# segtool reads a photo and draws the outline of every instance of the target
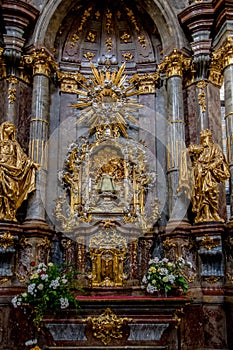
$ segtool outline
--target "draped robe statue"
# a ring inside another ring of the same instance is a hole
[[[35,170],[37,165],[30,160],[24,152],[15,137],[15,127],[13,123],[5,122],[0,127],[0,220],[5,220],[16,221],[16,214],[17,210],[25,199],[27,199],[29,193],[35,190]]]
[[[183,153],[181,157],[181,162],[179,182],[177,192],[183,190],[187,196],[191,199],[192,205],[192,210],[195,215],[195,223],[215,221],[223,222],[218,213],[218,201],[219,193],[218,186],[220,182],[224,182],[230,175],[228,164],[222,151],[219,145],[215,144],[212,139],[212,132],[208,129],[200,131],[200,145],[190,145]]]

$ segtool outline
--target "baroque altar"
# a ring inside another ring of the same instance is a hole
[[[139,282],[140,277],[143,272],[137,263],[140,238],[147,234],[153,235],[156,223],[160,216],[159,204],[156,193],[156,165],[152,154],[142,142],[134,140],[130,135],[132,127],[137,127],[139,111],[143,106],[133,97],[140,92],[129,82],[124,74],[125,64],[117,71],[111,71],[111,67],[107,63],[100,72],[92,65],[93,76],[90,81],[83,83],[83,90],[77,91],[79,98],[77,104],[71,106],[82,110],[77,120],[79,124],[86,123],[90,129],[70,145],[63,164],[63,168],[59,172],[59,191],[60,195],[56,200],[54,211],[58,226],[65,235],[78,243],[78,258],[83,272],[88,272],[90,287],[120,287],[134,285]]]

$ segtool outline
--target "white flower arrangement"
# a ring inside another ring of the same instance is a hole
[[[33,311],[33,322],[38,327],[46,311],[51,310],[55,313],[70,306],[71,306],[77,309],[78,303],[75,297],[75,290],[83,290],[79,287],[77,287],[77,278],[73,278],[79,274],[67,267],[60,268],[52,263],[45,265],[44,263],[40,263],[37,268],[34,268],[27,282],[27,291],[21,294],[16,296],[11,300],[14,307],[23,307],[30,306]],[[34,267],[34,262],[31,262],[31,266]]]
[[[192,263],[185,261],[181,256],[175,261],[170,261],[166,258],[160,259],[156,257],[149,261],[149,264],[147,272],[144,276],[142,280],[142,285],[148,293],[154,293],[159,291],[163,291],[166,293],[170,291],[173,287],[177,287],[182,289],[185,294],[188,290],[188,281],[187,277],[188,272],[192,267]]]

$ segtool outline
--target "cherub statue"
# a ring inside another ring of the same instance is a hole
[[[212,137],[212,132],[208,129],[200,131],[200,145],[194,145],[192,144],[182,153],[179,182],[177,192],[184,191],[187,196],[191,199],[192,205],[192,210],[195,215],[195,223],[208,222],[214,221],[223,222],[224,220],[218,215],[218,203],[219,191],[218,187],[219,183],[223,182],[230,177],[229,168],[225,157],[219,145],[214,143]]]
[[[27,199],[29,193],[35,190],[35,170],[39,166],[28,158],[15,138],[16,131],[13,123],[6,121],[0,125],[0,220],[5,220],[16,221],[16,212],[26,198]]]

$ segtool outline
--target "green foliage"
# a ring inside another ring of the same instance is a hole
[[[40,263],[32,272],[27,283],[27,291],[19,295],[15,296],[12,300],[14,307],[19,307],[23,308],[29,306],[33,311],[33,322],[38,328],[45,313],[49,311],[56,313],[63,309],[71,307],[78,309],[78,303],[75,297],[75,292],[82,290],[78,285],[78,272],[74,270],[69,266],[65,266],[59,267],[52,263],[45,265],[44,263]],[[33,265],[32,261],[31,265]]]
[[[187,275],[192,266],[190,262],[186,261],[181,257],[174,261],[169,261],[166,257],[160,260],[157,258],[151,259],[149,262],[149,266],[146,274],[143,278],[142,283],[146,289],[148,293],[153,293],[158,291],[162,291],[169,292],[173,287],[177,287],[182,289],[185,294],[188,290],[188,284]]]

